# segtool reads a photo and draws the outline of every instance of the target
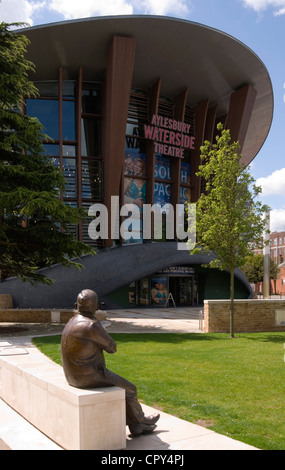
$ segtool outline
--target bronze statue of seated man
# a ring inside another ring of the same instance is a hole
[[[137,391],[136,386],[127,380],[106,368],[104,354],[103,350],[111,354],[116,353],[116,344],[106,331],[100,322],[100,315],[102,319],[102,316],[98,310],[98,300],[97,295],[93,290],[86,289],[79,293],[77,300],[77,312],[68,322],[63,330],[61,342],[61,352],[64,372],[67,382],[72,386],[79,388],[93,388],[113,386],[117,386],[125,389],[126,403],[126,422],[129,427],[132,436],[136,436],[143,433],[152,432],[156,427],[155,423],[158,421],[159,417],[158,413],[148,417],[144,415],[142,408],[137,398]]]

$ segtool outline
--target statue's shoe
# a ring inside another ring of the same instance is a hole
[[[147,417],[144,417],[142,421],[142,424],[152,425],[156,423],[159,419],[160,418],[160,414],[158,413],[156,413]]]
[[[145,424],[141,423],[137,423],[135,424],[129,425],[130,433],[131,431],[131,436],[134,437],[142,434],[149,433],[153,432],[156,428],[156,425]]]

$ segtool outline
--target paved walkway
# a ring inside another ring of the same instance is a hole
[[[127,448],[121,452],[127,453],[128,450],[171,450],[175,451],[192,450],[255,450],[255,448],[212,431],[205,426],[188,422],[162,412],[156,429],[153,433],[134,438],[130,438],[127,431]],[[200,333],[201,329],[200,309],[180,309],[134,309],[110,311],[105,325],[108,332],[160,332],[164,333],[175,332]],[[62,449],[32,426],[0,399],[0,450],[60,450]],[[1,323],[0,328],[0,355],[7,354],[30,354],[33,347],[33,354],[37,353],[37,349],[33,346],[31,339],[36,336],[41,336],[49,334],[61,334],[64,325],[52,324],[17,324]],[[7,327],[23,329],[15,333],[4,332]],[[151,414],[158,410],[143,405],[145,412]]]

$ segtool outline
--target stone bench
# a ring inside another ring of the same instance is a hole
[[[35,348],[16,347],[10,346],[2,348],[0,343],[0,397],[24,418],[64,449],[69,450],[117,450],[126,448],[125,391],[118,387],[111,387],[83,390],[69,386],[65,378],[62,367],[54,363]]]

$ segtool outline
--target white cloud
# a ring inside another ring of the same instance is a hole
[[[85,17],[105,15],[130,14],[137,13],[150,14],[165,15],[169,14],[176,15],[186,15],[189,11],[189,6],[190,2],[186,0],[114,0],[110,1],[102,0],[82,0],[78,2],[78,0],[52,0],[49,4],[49,8],[55,12],[62,14],[65,19],[73,19],[81,17]]]
[[[270,195],[275,206],[280,207],[270,210],[270,231],[285,231],[285,206],[284,208],[285,200],[285,168],[280,169],[275,171],[269,176],[260,178],[256,180],[256,185],[261,186],[262,190],[261,196],[265,196],[266,199],[269,199]]]
[[[192,5],[189,0],[144,0],[142,1],[138,0],[134,0],[133,3],[136,10],[139,10],[145,14],[164,15],[168,15],[168,14],[180,16],[186,16],[190,11]]]
[[[8,23],[15,22],[27,22],[32,26],[37,12],[42,15],[46,12],[54,13],[61,16],[66,20],[96,16],[145,14],[179,16],[186,17],[191,8],[191,2],[187,0],[107,0],[35,0],[0,0],[0,16],[1,20]]]
[[[131,0],[112,0],[111,2],[104,0],[52,0],[48,5],[50,9],[59,14],[63,15],[64,19],[72,19],[81,18],[104,15],[131,14],[133,13],[133,8]]]
[[[272,232],[276,231],[277,232],[281,231],[285,231],[285,208],[280,208],[282,209],[274,209],[270,211],[270,231]]]
[[[0,16],[1,20],[7,23],[20,22],[25,22],[31,25],[33,24],[32,16],[38,9],[43,7],[46,2],[44,1],[17,0],[0,0]]]
[[[285,196],[285,168],[282,168],[282,169],[274,171],[272,174],[266,177],[262,177],[256,180],[256,185],[262,187],[262,196],[275,195],[280,195]]]
[[[277,16],[285,14],[285,0],[241,0],[243,4],[247,7],[251,8],[257,12],[260,13],[264,11],[268,8],[273,8],[274,10],[274,15]]]
[[[275,12],[275,16],[280,16],[284,14],[285,14],[285,7],[283,8],[282,8]]]

